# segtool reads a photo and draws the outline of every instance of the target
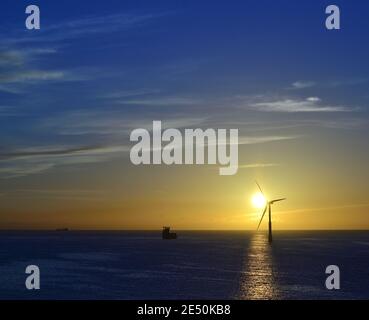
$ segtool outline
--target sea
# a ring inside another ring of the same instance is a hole
[[[268,243],[267,233],[243,231],[179,231],[177,240],[162,240],[160,231],[0,231],[0,299],[139,299],[238,299],[369,299],[369,231],[275,231],[272,245]],[[24,284],[28,275],[25,271],[28,265],[37,265],[40,271],[40,290],[28,290]],[[326,267],[335,264],[339,269],[339,289],[327,290],[326,283]]]

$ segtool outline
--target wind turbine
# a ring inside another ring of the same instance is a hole
[[[268,243],[272,243],[272,230],[271,211],[271,206],[276,202],[286,200],[286,198],[281,198],[268,201],[263,192],[260,186],[257,181],[255,181],[261,193],[266,200],[266,205],[263,212],[257,228],[257,230],[258,230],[265,214],[267,210],[269,211],[269,225],[268,223],[269,229]],[[269,210],[268,209],[269,208]]]

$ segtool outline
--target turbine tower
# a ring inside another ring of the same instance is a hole
[[[269,232],[268,237],[268,242],[271,243],[272,243],[272,226],[271,211],[272,213],[271,206],[276,202],[286,200],[286,198],[282,198],[271,200],[269,201],[265,196],[260,186],[256,180],[256,183],[261,193],[266,200],[266,205],[264,209],[260,220],[258,225],[257,230],[258,230],[266,212],[268,209],[269,219],[268,228]]]

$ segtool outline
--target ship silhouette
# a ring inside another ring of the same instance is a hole
[[[177,234],[172,232],[170,232],[170,227],[163,227],[162,234],[162,239],[177,239]]]

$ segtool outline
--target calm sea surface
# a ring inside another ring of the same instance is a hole
[[[0,299],[316,299],[369,299],[369,232],[324,231],[288,232],[282,231],[274,233],[274,242],[272,246],[267,244],[267,233],[241,232],[180,232],[177,240],[161,240],[161,232],[13,232],[1,231],[0,236]],[[41,290],[29,291],[25,287],[25,267],[32,264],[39,266],[41,273]],[[329,265],[339,265],[341,275],[341,290],[330,291],[325,288],[325,268]]]

